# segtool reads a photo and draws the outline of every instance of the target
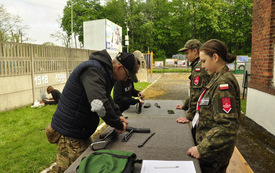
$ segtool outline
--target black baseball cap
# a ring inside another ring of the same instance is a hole
[[[117,54],[116,58],[130,73],[130,77],[133,82],[138,82],[136,75],[137,71],[137,60],[133,54],[131,53],[125,52],[121,52]]]

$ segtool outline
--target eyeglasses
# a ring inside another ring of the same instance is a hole
[[[131,78],[130,77],[130,76],[128,72],[124,66],[123,67],[123,68],[125,72],[126,76],[126,80]]]

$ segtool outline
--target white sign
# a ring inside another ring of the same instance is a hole
[[[122,27],[108,20],[106,20],[106,49],[109,50],[115,51],[122,52]]]
[[[237,57],[237,62],[246,62],[248,60],[248,56],[244,55],[240,55],[238,56]]]
[[[163,61],[155,61],[155,67],[163,67]]]
[[[177,63],[178,61],[178,66],[182,67],[186,67],[187,65],[187,60],[178,60]]]
[[[176,59],[166,59],[165,62],[165,66],[174,66],[175,64]]]

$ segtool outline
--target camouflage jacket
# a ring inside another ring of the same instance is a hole
[[[230,159],[233,152],[236,141],[236,136],[239,125],[239,121],[241,108],[240,103],[240,91],[238,83],[235,77],[229,71],[227,66],[214,75],[212,79],[206,87],[207,89],[200,102],[199,119],[198,125],[196,131],[196,136],[197,148],[201,156],[201,161],[207,162],[226,163]]]
[[[191,71],[191,75],[189,76],[190,82],[190,97],[185,100],[189,102],[188,105],[188,109],[186,113],[186,118],[190,120],[192,120],[194,116],[196,111],[196,107],[197,101],[200,95],[205,88],[205,87],[211,79],[211,78],[204,69],[201,68],[201,63],[199,58],[198,58],[191,64],[192,68]]]

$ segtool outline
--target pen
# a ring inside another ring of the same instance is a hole
[[[156,166],[153,168],[158,169],[166,169],[175,168],[179,168],[179,166]]]

